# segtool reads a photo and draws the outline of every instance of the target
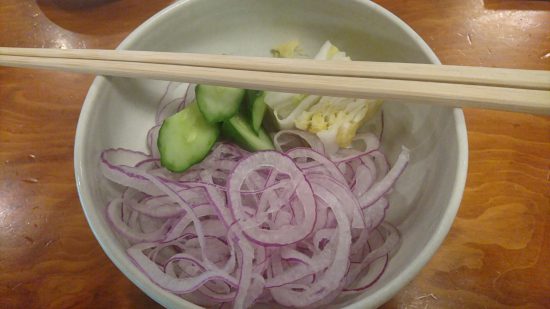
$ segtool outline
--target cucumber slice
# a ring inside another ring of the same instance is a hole
[[[260,127],[258,135],[254,131],[251,125],[241,114],[237,114],[228,120],[224,121],[222,127],[222,133],[227,137],[231,139],[244,148],[250,151],[269,150],[275,149],[271,139],[264,130]]]
[[[221,122],[230,118],[235,115],[238,111],[245,94],[245,89],[206,85],[197,85],[196,90],[195,89],[198,107],[208,122],[212,123]]]
[[[207,122],[198,108],[197,104],[194,102],[179,112],[165,119],[160,129],[157,143],[160,154],[161,165],[173,172],[183,172],[191,166],[201,161],[207,155],[219,136],[220,131],[218,125]]]
[[[258,134],[259,134],[264,116],[266,111],[267,106],[264,100],[265,92],[261,91],[253,90],[247,90],[247,96],[248,108],[250,112],[250,119],[253,130]]]

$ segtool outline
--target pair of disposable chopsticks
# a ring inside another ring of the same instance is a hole
[[[38,68],[104,75],[177,81],[253,89],[359,98],[375,98],[460,107],[469,107],[546,114],[550,114],[550,71],[527,70],[423,64],[352,61],[326,61],[303,59],[288,59],[181,53],[111,50],[16,48],[0,47],[0,65],[18,67]]]

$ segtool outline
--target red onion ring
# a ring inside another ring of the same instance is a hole
[[[100,167],[106,178],[127,188],[113,199],[106,208],[106,217],[113,230],[130,244],[127,250],[130,260],[158,286],[201,305],[241,308],[247,308],[255,304],[275,302],[283,306],[311,308],[329,304],[343,292],[360,292],[374,284],[382,275],[390,260],[390,255],[399,243],[399,232],[383,221],[389,205],[388,194],[409,162],[409,151],[404,148],[391,169],[375,135],[367,133],[358,134],[354,141],[355,149],[342,149],[330,158],[325,156],[322,144],[315,135],[297,130],[283,130],[275,135],[275,146],[282,152],[268,151],[250,153],[231,144],[219,143],[212,150],[209,156],[183,174],[172,174],[159,167],[156,145],[158,126],[148,131],[147,142],[150,154],[124,149],[107,149],[101,153]],[[161,101],[157,117],[158,121],[184,106],[193,94],[187,93],[182,101]],[[312,148],[291,148],[304,143]],[[366,275],[366,282],[358,283]]]

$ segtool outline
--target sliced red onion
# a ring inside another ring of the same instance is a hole
[[[228,182],[228,197],[231,209],[235,219],[247,237],[256,243],[264,245],[284,246],[304,239],[311,231],[315,222],[316,213],[315,210],[315,203],[312,190],[304,175],[290,158],[274,151],[265,151],[255,153],[240,161],[233,171],[231,177]],[[292,188],[304,211],[304,220],[296,225],[286,225],[277,230],[270,230],[264,229],[252,218],[245,213],[242,207],[242,187],[248,175],[252,172],[262,168],[269,168],[274,170],[289,177],[292,182],[291,190]],[[284,233],[280,232],[284,229]]]
[[[318,175],[315,177],[310,179],[310,182],[315,183],[322,186],[329,191],[334,195],[338,197],[338,202],[343,210],[345,211],[349,219],[352,223],[351,227],[361,229],[365,228],[365,222],[363,216],[361,212],[361,208],[359,202],[353,192],[349,190],[349,187],[347,187],[343,184],[339,182],[335,181],[329,177],[322,175]]]
[[[253,250],[251,245],[243,239],[236,241],[240,243],[240,261],[239,284],[236,297],[235,296],[234,307],[237,308],[246,308],[245,303],[249,303],[251,304],[254,300],[247,300],[248,290],[250,287],[252,282],[253,268]]]
[[[186,228],[195,222],[198,222],[195,220],[204,217],[215,216],[216,214],[215,210],[208,204],[204,204],[193,209],[193,215],[188,215],[184,216],[176,223],[173,226],[169,232],[165,233],[163,241],[168,242],[176,239],[183,235]]]
[[[371,153],[374,151],[379,150],[380,146],[380,141],[374,134],[370,133],[360,133],[355,136],[352,142],[352,148],[341,149],[337,152],[331,156],[331,159],[338,164],[339,163],[346,162]]]
[[[409,161],[410,152],[404,146],[395,164],[383,179],[373,185],[373,186],[367,193],[360,197],[359,196],[359,201],[363,207],[370,205],[375,202],[379,199],[387,192],[392,188],[394,184],[405,169]]]
[[[285,152],[292,149],[300,147],[308,147],[320,153],[325,153],[324,145],[316,135],[305,131],[299,130],[280,130],[275,134],[273,138],[275,147],[278,151]]]
[[[156,141],[158,134],[158,125],[149,131],[146,142],[151,155],[124,149],[107,149],[101,154],[100,167],[107,178],[126,187],[122,195],[107,205],[106,216],[114,231],[133,244],[127,251],[132,262],[156,284],[197,304],[212,307],[248,308],[257,303],[276,303],[281,306],[313,308],[326,306],[344,292],[350,293],[362,291],[372,285],[382,276],[392,251],[399,244],[399,232],[383,222],[388,206],[388,194],[407,165],[410,153],[404,148],[391,170],[384,154],[380,150],[380,142],[373,134],[363,133],[357,135],[350,149],[342,149],[327,159],[321,141],[313,134],[297,130],[282,130],[274,136],[276,148],[283,152],[267,151],[250,153],[232,144],[218,143],[203,161],[181,174],[171,173],[160,167]],[[166,97],[161,101],[157,120],[161,121],[193,99],[193,91],[178,94],[183,100]]]
[[[272,277],[267,279],[266,284],[266,288],[280,287],[294,282],[311,275],[314,275],[330,266],[334,252],[334,246],[329,246],[324,250],[320,250],[317,254],[310,258],[296,250],[292,250],[291,252],[281,252],[280,258],[287,259],[292,259],[302,262],[285,270],[279,269],[275,271]]]
[[[143,153],[120,148],[118,149],[108,149],[102,152],[100,159],[100,167],[103,175],[112,181],[127,187],[130,187],[150,195],[158,195],[162,193],[156,186],[152,186],[149,180],[141,175],[143,170],[134,166],[138,163],[149,158],[149,156]],[[130,163],[124,164],[120,164],[121,159]]]
[[[221,280],[233,286],[237,286],[238,284],[237,280],[233,277],[222,271],[210,270],[206,271],[195,277],[182,279],[172,277],[163,272],[158,266],[143,254],[143,250],[155,247],[158,243],[143,243],[130,247],[127,251],[129,256],[138,267],[154,282],[161,287],[174,293],[185,293],[195,291],[205,283],[211,280]]]
[[[324,203],[331,209],[335,216],[338,224],[337,237],[337,246],[334,253],[333,262],[329,267],[318,275],[319,278],[302,292],[297,292],[284,286],[271,288],[271,292],[274,299],[281,304],[287,306],[304,307],[320,300],[337,288],[347,272],[349,261],[349,254],[351,242],[351,224],[347,216],[341,208],[337,198],[325,188],[314,183],[311,184],[315,193],[320,199]]]
[[[163,95],[159,101],[157,107],[157,111],[155,119],[156,124],[158,125],[162,124],[163,120],[168,117],[182,109],[188,101],[187,95],[190,87],[189,84],[184,83],[180,83],[170,82],[167,86],[165,91]]]
[[[389,206],[389,202],[386,198],[382,197],[377,201],[367,207],[363,208],[363,215],[365,219],[366,226],[368,230],[372,230],[378,227],[382,222],[385,216],[387,210]]]
[[[145,215],[156,218],[170,218],[177,217],[185,213],[185,210],[166,195],[160,195],[158,196],[148,196],[138,201],[132,202],[127,202],[127,205],[130,205],[132,209]],[[193,207],[199,205],[199,201],[203,203],[207,197],[199,191],[203,189],[198,187],[180,190],[177,193],[185,197],[183,198]]]
[[[156,159],[160,159],[160,152],[159,152],[157,144],[158,136],[160,130],[161,124],[154,126],[148,131],[147,136],[147,145],[152,157]]]
[[[388,161],[386,157],[383,153],[378,150],[373,151],[369,154],[372,156],[373,160],[376,165],[376,168],[378,176],[377,180],[379,180],[387,174],[389,170],[390,166]]]
[[[247,295],[245,299],[243,308],[248,308],[254,305],[262,294],[264,290],[265,286],[265,280],[261,274],[252,272],[252,280],[247,292]],[[236,305],[233,307],[237,307]]]
[[[140,231],[133,229],[122,221],[121,214],[122,203],[122,199],[116,199],[111,201],[108,205],[106,209],[108,222],[111,224],[112,228],[132,242],[148,242],[161,240],[169,229],[172,223],[171,221],[166,221],[161,227],[154,231],[150,232],[146,232]]]
[[[352,184],[352,191],[355,196],[361,196],[365,194],[372,185],[374,181],[375,176],[370,168],[365,164],[361,164],[356,167],[354,173],[355,173],[354,177],[356,181]],[[362,162],[364,160],[359,160]]]
[[[194,292],[180,293],[174,293],[191,302],[197,305],[202,306],[206,308],[218,308],[220,302],[210,298],[210,297],[206,296],[199,291],[201,290],[198,290]],[[221,303],[224,304],[230,304],[228,303]],[[228,308],[230,307],[226,307],[224,308]]]
[[[341,172],[334,163],[320,153],[313,150],[309,148],[295,148],[288,151],[287,154],[289,157],[296,161],[301,159],[305,159],[307,161],[298,165],[302,170],[306,170],[304,167],[312,160],[315,166],[322,167],[312,170],[311,168],[305,173],[323,173],[328,175],[335,179],[343,184],[347,183],[345,179]]]
[[[370,286],[380,278],[388,262],[389,253],[398,245],[400,238],[398,230],[390,224],[384,224],[382,230],[384,234],[382,236],[381,245],[367,254],[361,262],[351,264],[350,270],[348,272],[346,285],[347,287],[343,290],[352,291],[362,291]],[[381,258],[385,258],[384,266],[374,278],[371,282],[358,286],[354,286],[354,282],[358,277],[358,275],[372,263]]]

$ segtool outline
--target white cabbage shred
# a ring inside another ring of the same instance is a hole
[[[356,99],[314,95],[273,92],[266,92],[265,101],[273,114],[278,129],[298,129],[316,134],[324,144],[327,154],[333,154],[340,148],[349,148],[358,129],[368,120],[374,116],[381,106],[382,100]],[[314,58],[315,60],[351,61],[350,57],[333,45],[330,41],[326,41]],[[279,57],[293,57],[299,48],[299,42],[294,40],[272,49],[273,54]]]

